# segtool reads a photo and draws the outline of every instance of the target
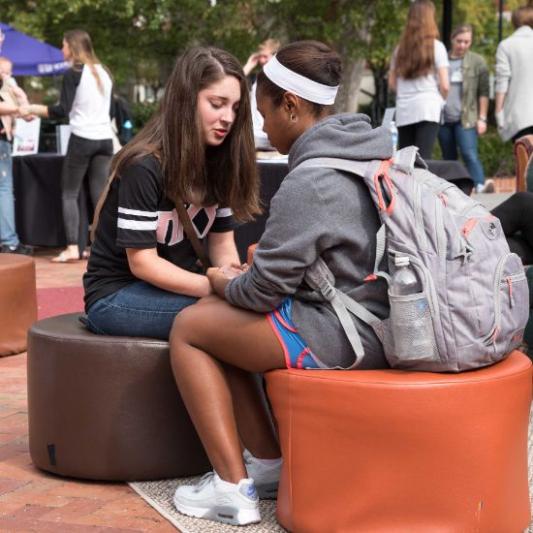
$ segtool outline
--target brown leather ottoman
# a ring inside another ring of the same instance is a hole
[[[210,465],[180,397],[172,376],[167,343],[151,339],[93,335],[79,321],[79,313],[45,319],[35,323],[29,331],[28,356],[28,401],[30,454],[36,467],[59,475],[98,480],[144,480],[193,475],[208,471]]]
[[[399,371],[277,370],[266,374],[268,392],[278,424],[284,461],[278,496],[278,520],[290,531],[310,533],[338,532],[377,533],[408,532],[518,532],[528,528],[530,517],[527,452],[529,411],[531,403],[532,373],[530,360],[521,352],[513,352],[506,360],[485,369],[457,374],[441,374]]]
[[[514,144],[515,169],[517,184],[517,191],[525,191],[529,190],[527,181],[528,168],[533,160],[533,135],[526,135],[517,139]]]
[[[16,254],[2,253],[0,257],[0,356],[16,354],[25,351],[27,346],[27,335],[28,329],[37,318],[36,281],[35,276],[35,261],[30,257]]]

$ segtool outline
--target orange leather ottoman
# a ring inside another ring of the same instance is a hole
[[[31,257],[15,254],[1,253],[0,258],[0,356],[16,354],[25,351],[27,346],[27,330],[37,318],[36,282],[34,261]]]
[[[134,481],[186,476],[202,473],[211,468],[209,462],[179,394],[172,375],[167,342],[144,338],[114,337],[92,334],[78,321],[80,314],[74,313],[41,320],[32,325],[28,337],[28,407],[30,456],[37,467],[59,475],[98,480]]]
[[[285,528],[297,533],[450,533],[469,532],[518,533],[528,527],[530,519],[527,460],[528,421],[531,402],[532,373],[530,360],[520,352],[513,352],[506,360],[489,368],[453,375],[389,370],[367,371],[278,370],[266,374],[268,393],[278,425],[284,462],[278,496],[278,519]]]

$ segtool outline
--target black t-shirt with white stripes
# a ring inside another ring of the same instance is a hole
[[[172,201],[165,196],[163,188],[163,178],[159,162],[153,156],[147,156],[128,166],[112,184],[100,215],[95,241],[92,246],[87,272],[84,276],[85,300],[86,311],[97,300],[118,290],[137,279],[131,272],[126,255],[126,248],[144,249],[157,247],[158,255],[178,266],[190,271],[198,271],[197,258],[193,248],[183,229]],[[190,218],[199,238],[203,239],[211,232],[221,232],[232,231],[236,226],[231,209],[215,206],[205,207],[192,205],[186,205]]]

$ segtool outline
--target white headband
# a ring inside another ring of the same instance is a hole
[[[309,101],[319,104],[326,105],[330,105],[334,103],[339,86],[328,86],[312,80],[297,73],[283,66],[274,56],[263,66],[263,71],[268,78],[274,83],[281,88],[291,92]]]

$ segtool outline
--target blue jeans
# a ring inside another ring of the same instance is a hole
[[[182,309],[195,303],[198,298],[181,295],[160,289],[143,281],[136,281],[109,295],[102,298],[94,303],[87,312],[87,326],[92,332],[105,335],[120,336],[150,337],[168,341],[171,328],[175,317]]]
[[[460,122],[445,123],[440,127],[438,135],[439,142],[444,160],[458,160],[458,148],[469,173],[473,180],[475,185],[482,185],[484,182],[484,171],[478,155],[478,135],[475,128],[463,128]]]
[[[15,247],[19,245],[19,241],[15,227],[15,210],[14,205],[12,160],[10,143],[0,140],[0,244]]]

